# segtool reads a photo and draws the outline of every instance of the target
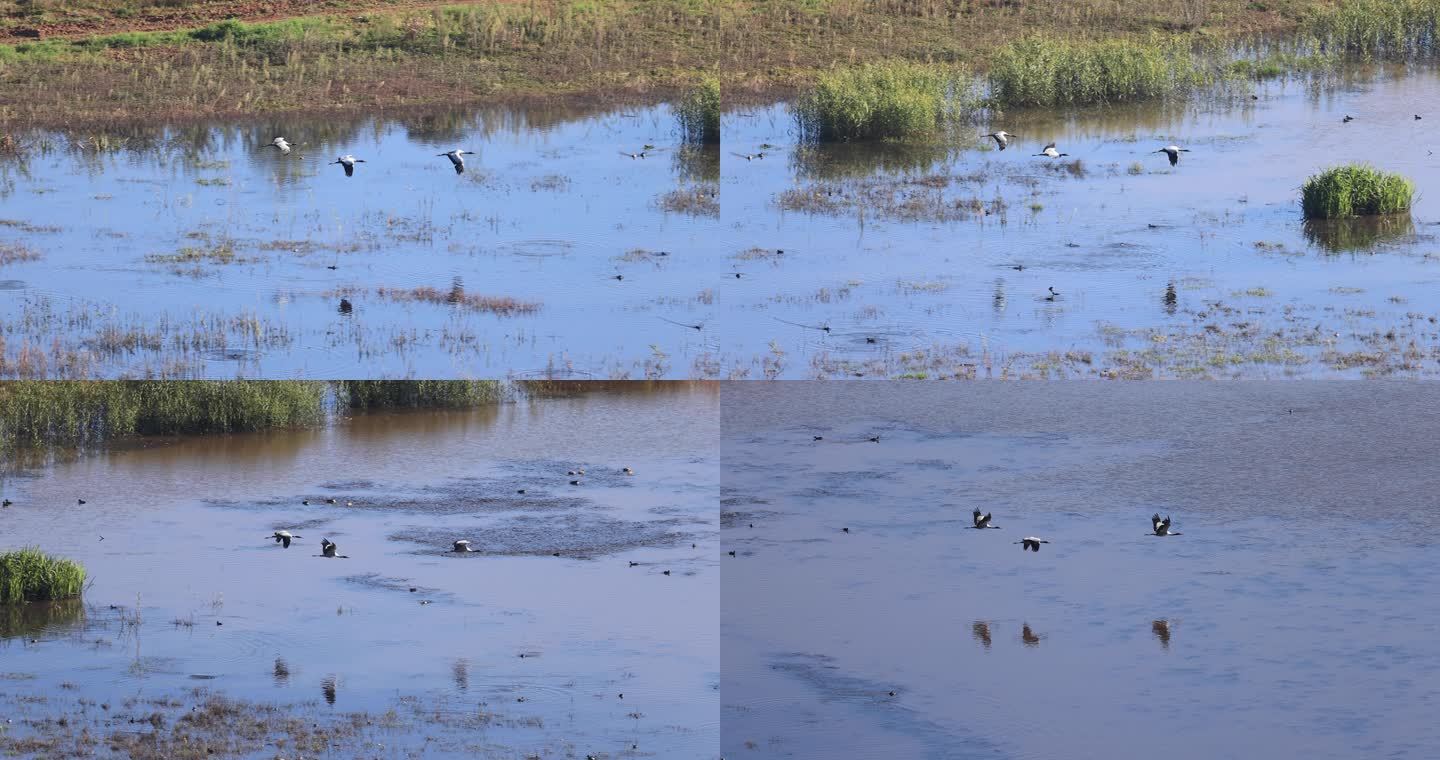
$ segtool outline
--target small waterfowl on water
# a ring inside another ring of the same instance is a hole
[[[0,502],[0,506],[7,507],[11,506],[14,503],[8,499],[4,499],[3,502]]]
[[[1157,637],[1164,648],[1168,648],[1171,634],[1169,621],[1164,619],[1152,620],[1152,631]]]
[[[641,563],[639,563],[635,561],[629,561],[628,567],[634,567],[639,565]]]
[[[1044,296],[1044,301],[1055,302],[1061,294],[1052,286],[1048,286],[1048,295]]]
[[[87,504],[86,500],[82,498],[78,498],[77,500],[77,504],[82,505]]]
[[[823,436],[815,435],[813,436],[812,437],[812,441],[817,441],[815,442],[821,441],[823,440]]]
[[[459,148],[437,155],[437,157],[447,157],[451,162],[457,175],[464,173],[464,162],[463,155],[468,154],[474,154],[474,152]]]
[[[317,555],[326,558],[349,558],[348,555],[337,555],[338,548],[336,544],[325,537],[322,541],[322,555]]]
[[[1037,537],[1029,536],[1015,543],[1022,545],[1022,551],[1027,550],[1038,553],[1040,549],[1040,544],[1049,543],[1049,541]]]
[[[1356,119],[1352,116],[1347,114],[1342,118],[1342,123],[1348,123]]]
[[[1168,515],[1162,520],[1159,514],[1155,513],[1152,517],[1152,525],[1153,535],[1158,536],[1177,536],[1182,534],[1178,532],[1174,532],[1170,531],[1171,519]]]
[[[990,524],[992,517],[992,513],[986,513],[982,514],[978,508],[972,512],[973,528],[978,529],[998,529],[999,526],[995,526]]]
[[[517,489],[516,493],[522,495],[526,493],[526,489],[522,488],[521,489]]]
[[[1017,137],[1017,135],[1010,134],[1002,130],[985,135],[995,140],[999,150],[1004,151],[1008,146],[1011,139]]]
[[[282,544],[284,548],[288,549],[291,545],[292,539],[304,537],[299,535],[293,535],[288,531],[280,530],[275,532],[269,537],[274,539],[276,543]]]
[[[732,155],[749,161],[754,160],[760,160],[765,158],[765,154],[763,151],[751,154],[752,153],[741,153],[732,151]]]
[[[576,486],[580,485],[581,481],[577,479],[573,479],[569,481],[569,485]]]
[[[452,551],[459,553],[473,552],[474,551],[471,547],[471,541],[462,539],[454,541]]]
[[[736,557],[737,555],[736,551],[734,550],[730,550],[729,552],[728,550],[728,555],[732,557]]]
[[[1156,152],[1161,152],[1167,154],[1168,159],[1171,166],[1177,166],[1179,159],[1179,154],[1183,152],[1190,152],[1189,149],[1184,149],[1172,144],[1157,150]]]
[[[337,504],[337,499],[333,498],[329,498],[325,501],[329,504]]]
[[[1041,153],[1034,155],[1050,158],[1058,158],[1070,155],[1067,153],[1061,153],[1057,152],[1055,143],[1051,142],[1045,146]]]
[[[1034,633],[1028,623],[1022,625],[1021,637],[1024,644],[1030,646],[1036,646],[1041,642],[1041,637]]]
[[[671,571],[669,570],[666,570],[662,571],[663,576],[664,575],[669,576],[671,575]]]
[[[841,531],[848,534],[851,530],[847,527],[843,527]]]
[[[869,440],[867,441],[876,443],[880,442],[880,435],[877,434],[867,439]]]
[[[622,473],[628,476],[632,476],[636,473],[633,469],[627,466],[622,468]]]
[[[988,621],[977,621],[972,624],[972,636],[987,649],[992,645],[992,637]]]
[[[628,157],[632,159],[645,159],[647,154],[644,150],[636,152],[619,151],[620,155]]]
[[[342,297],[338,307],[338,311],[343,314],[350,314],[353,310],[353,304],[346,298]],[[334,503],[332,499],[330,503]]]

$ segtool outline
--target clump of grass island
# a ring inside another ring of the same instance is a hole
[[[75,561],[48,556],[37,548],[25,548],[0,555],[0,604],[13,604],[38,601],[51,601],[78,597],[82,592],[86,576],[84,568]]]
[[[676,113],[681,133],[685,142],[695,144],[720,144],[720,134],[721,86],[718,77],[706,77],[699,85],[687,92],[678,105]]]
[[[820,74],[815,84],[795,104],[795,116],[802,139],[825,142],[859,140],[916,138],[932,134],[950,117],[975,107],[969,78],[962,70],[927,64],[888,62],[848,68],[836,68]]]
[[[1330,168],[1309,178],[1301,188],[1301,204],[1305,219],[1338,219],[1362,216],[1375,216],[1404,212],[1410,209],[1415,190],[1413,182],[1398,174],[1384,172],[1365,165],[1352,164]]]

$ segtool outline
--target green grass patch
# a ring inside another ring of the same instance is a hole
[[[1302,26],[1303,31],[1316,39],[1328,49],[1365,59],[1404,59],[1431,56],[1437,54],[1437,36],[1440,32],[1440,0],[1341,0],[1336,6],[1315,10]]]
[[[1188,38],[1158,36],[1146,41],[1118,39],[1093,42],[1074,41],[1057,37],[1035,36],[1007,44],[994,56],[989,74],[992,98],[1000,105],[1013,107],[1032,106],[1086,105],[1140,100],[1187,93],[1200,86],[1217,82],[1224,72]]]
[[[888,62],[829,70],[819,75],[818,82],[796,101],[795,114],[802,140],[823,142],[859,140],[916,138],[935,133],[947,119],[972,110],[976,107],[969,76],[957,68],[925,64]]]
[[[510,398],[512,385],[503,381],[235,381],[13,381],[0,383],[0,464],[9,450],[19,447],[85,448],[137,436],[221,434],[314,427],[331,422],[346,409],[407,408],[451,409],[500,403]]]
[[[685,142],[693,144],[720,144],[721,84],[717,77],[707,77],[697,86],[686,93],[677,106],[676,115],[682,137]]]
[[[86,576],[84,568],[74,561],[52,557],[43,553],[38,548],[26,548],[0,555],[0,603],[5,605],[37,601],[50,601],[78,597],[82,592]]]
[[[1413,182],[1400,175],[1381,171],[1365,165],[1352,164],[1344,166],[1333,167],[1309,178],[1301,188],[1301,204],[1305,219],[1340,219],[1361,216],[1373,216],[1399,213],[1410,210],[1415,190]]]

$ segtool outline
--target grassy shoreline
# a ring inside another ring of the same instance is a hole
[[[282,113],[375,112],[408,108],[556,99],[635,101],[673,98],[715,75],[720,33],[709,0],[556,0],[528,3],[494,1],[456,5],[417,5],[356,14],[315,15],[254,22],[227,20],[190,27],[49,38],[0,46],[0,128],[208,119]]]

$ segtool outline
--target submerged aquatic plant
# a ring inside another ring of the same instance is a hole
[[[1399,174],[1387,173],[1365,165],[1351,164],[1331,168],[1309,178],[1301,188],[1301,204],[1305,219],[1333,219],[1390,214],[1409,211],[1415,190],[1413,182]]]
[[[49,601],[77,597],[82,592],[86,576],[84,568],[74,561],[52,557],[32,547],[0,554],[0,604],[11,604],[35,601]]]
[[[676,114],[683,140],[687,143],[696,144],[720,144],[721,85],[718,78],[711,76],[701,81],[699,85],[687,92],[676,107]]]
[[[833,141],[910,138],[932,134],[949,118],[973,112],[977,106],[970,77],[959,69],[923,64],[888,62],[831,70],[821,74],[813,87],[798,100],[795,106],[795,116],[802,138],[811,141]]]

